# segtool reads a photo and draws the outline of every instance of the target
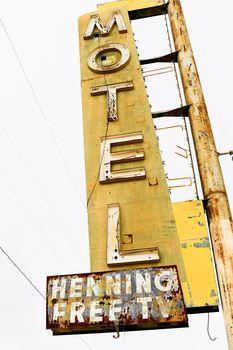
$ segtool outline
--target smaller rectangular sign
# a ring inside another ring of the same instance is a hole
[[[125,331],[132,330],[177,327],[183,327],[188,326],[187,316],[177,270],[176,266],[169,266],[167,267],[155,267],[140,269],[134,269],[105,272],[59,276],[51,276],[47,278],[47,329],[51,329],[54,335],[58,334],[89,333],[114,331],[118,328]]]

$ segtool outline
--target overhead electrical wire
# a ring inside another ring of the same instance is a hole
[[[93,350],[93,349],[83,338],[79,335],[78,335],[80,340],[91,350]]]
[[[0,122],[0,127],[10,143],[20,161],[21,161],[25,169],[32,180],[33,183],[39,192],[41,196],[45,202],[55,218],[57,223],[66,237],[67,237],[69,242],[74,249],[77,254],[77,248],[69,234],[62,223],[61,222],[53,207],[39,185],[29,168],[25,161],[18,150],[13,141],[6,130],[1,121]],[[16,194],[16,193],[9,184],[9,182],[8,181],[8,185],[14,193],[15,194],[19,202],[19,198]],[[83,255],[79,253],[80,257],[84,261]],[[21,204],[22,206],[22,200],[21,202],[20,200]],[[5,182],[7,182],[6,180],[5,178]],[[25,206],[24,209],[25,211]]]
[[[88,197],[86,206],[88,210],[89,203],[91,198],[93,194],[95,189],[98,182],[99,177],[102,164],[104,156],[106,145],[106,140],[108,133],[109,122],[107,119],[105,134],[105,141],[103,149],[101,156],[100,163],[98,170],[98,171],[95,182],[90,193],[89,197]]]
[[[49,124],[43,109],[37,96],[30,80],[27,74],[18,54],[15,48],[12,40],[1,17],[0,18],[0,22],[4,30],[13,51],[16,57],[25,78],[32,94],[40,111],[44,121],[47,127],[55,145],[58,152],[63,162],[65,168],[68,174],[70,179],[78,194],[83,205],[85,205],[81,195],[76,183],[70,170],[65,159],[54,134]],[[32,178],[34,183],[38,189],[40,193],[55,215],[57,217],[50,204],[44,195],[25,162],[17,150],[8,134],[6,133],[5,129],[1,126],[13,147],[16,153],[23,163],[28,172]],[[24,277],[42,297],[43,299],[47,299],[45,297],[33,283],[4,250],[0,245],[0,249],[11,262]],[[17,199],[23,207],[32,220],[35,222],[33,218],[21,201],[11,186],[10,187]],[[91,350],[92,350],[91,346],[80,336],[79,337],[82,342]]]
[[[27,281],[41,297],[46,301],[46,298],[42,293],[31,280],[24,272],[15,262],[4,249],[0,245],[0,249],[2,252],[7,258],[14,266],[19,272]],[[91,350],[93,350],[91,346],[79,335],[78,335],[81,341]]]
[[[41,229],[36,221],[25,206],[20,198],[14,189],[4,175],[0,169],[0,175],[11,191],[20,205],[23,209],[27,215],[33,223],[37,230],[39,232],[50,249],[56,257],[57,258],[58,258],[56,251],[55,251],[50,243],[47,239],[46,235],[44,233]],[[58,259],[59,261],[60,259],[60,258]]]
[[[75,180],[70,170],[63,154],[58,144],[57,140],[49,123],[39,100],[31,82],[28,76],[20,58],[15,47],[7,29],[1,17],[0,18],[0,22],[3,28],[8,40],[17,60],[25,78],[31,92],[37,105],[51,137],[53,141],[59,155],[63,162],[65,168],[69,177],[75,188],[78,195],[79,196],[83,206],[85,206],[84,202],[81,195]]]
[[[58,152],[63,162],[65,168],[81,200],[82,204],[84,203],[79,190],[65,159],[56,139],[56,138],[47,119],[43,109],[37,96],[30,80],[27,74],[11,38],[1,17],[0,18],[0,22],[4,30],[13,51],[15,55],[33,96],[40,111],[44,121],[47,127],[55,145]],[[16,153],[19,159],[20,159],[28,173],[32,179],[34,184],[37,188],[43,198],[57,219],[57,216],[49,202],[29,169],[26,163],[18,151],[10,137],[1,123],[0,125],[4,133],[7,137]],[[0,245],[0,249],[16,268],[23,276],[42,297],[45,301],[46,299],[45,297],[34,284],[19,267],[13,260],[5,251]],[[104,145],[103,153],[101,157],[101,160],[97,178],[90,195],[87,201],[87,208],[91,197],[95,189],[97,181],[99,176],[100,168],[102,163],[105,147]],[[9,186],[19,202],[30,217],[33,221],[35,223],[33,218],[8,182],[8,186]],[[79,335],[80,340],[91,350],[93,350],[91,346]],[[105,137],[107,137],[109,121],[107,120],[106,126]],[[62,224],[58,220],[59,226],[64,228]],[[105,75],[104,77],[105,81],[107,89],[108,89]],[[2,173],[0,172],[1,176],[6,180]],[[46,238],[44,235],[43,233],[44,238]]]
[[[34,90],[31,82],[26,72],[17,52],[11,39],[11,38],[1,17],[0,16],[0,21],[3,28],[10,44],[19,64],[33,96],[41,113],[52,138],[59,154],[63,161],[65,167],[68,173],[70,178],[73,183],[82,202],[82,204],[84,203],[81,196],[77,186],[70,171],[63,155],[58,144],[53,132],[48,122],[44,112],[36,94]],[[23,164],[27,172],[28,173],[37,189],[56,219],[57,222],[63,232],[67,237],[75,251],[77,254],[77,248],[73,247],[75,246],[73,241],[63,225],[60,221],[57,215],[52,206],[43,192],[41,188],[35,179],[29,168],[10,137],[3,125],[0,122],[0,126],[8,139],[15,152],[20,160]],[[83,257],[79,252],[80,257],[84,261]]]
[[[46,125],[53,140],[57,150],[62,160],[66,170],[81,200],[82,204],[84,203],[76,183],[69,168],[65,159],[58,144],[54,134],[48,122],[45,114],[37,96],[30,80],[27,74],[16,50],[9,34],[3,21],[0,16],[0,21],[3,28],[13,51],[15,55],[32,94],[40,111],[44,121]],[[28,173],[32,179],[34,184],[37,188],[41,195],[56,218],[59,225],[69,238],[73,247],[73,242],[61,223],[51,205],[38,184],[23,158],[22,157],[8,134],[2,124],[0,122],[0,125],[4,133],[7,137],[18,157],[20,159]],[[31,281],[26,275],[10,257],[4,250],[0,245],[0,249],[11,262],[24,277],[43,298],[46,299],[42,293],[39,290]],[[23,208],[27,214],[37,227],[42,234],[48,245],[52,248],[45,236],[39,228],[35,221],[18,196],[8,181],[7,183],[8,185],[20,204]],[[93,350],[88,343],[80,336],[79,337],[82,342],[91,350]],[[2,173],[1,174],[5,181],[7,180]],[[79,256],[84,260],[82,256],[79,251]]]
[[[104,138],[105,140],[103,150],[101,155],[100,160],[98,171],[95,182],[90,193],[89,197],[87,198],[86,207],[88,210],[89,203],[92,196],[95,190],[96,186],[98,182],[99,177],[101,168],[103,161],[106,145],[107,138],[109,125],[109,120],[107,115],[107,119],[105,133]],[[104,81],[107,91],[107,96],[109,96],[109,88],[107,82],[106,76],[104,73],[103,78],[104,76]],[[98,39],[98,45],[99,51],[101,46],[100,43],[100,36],[101,34],[99,32]],[[101,59],[101,65],[104,72],[104,68],[102,60]]]
[[[0,249],[2,252],[15,267],[23,276],[31,285],[36,291],[36,292],[40,294],[41,297],[45,300],[46,300],[45,296],[44,296],[31,280],[27,276],[22,270],[14,261],[2,247],[1,245],[0,248]]]

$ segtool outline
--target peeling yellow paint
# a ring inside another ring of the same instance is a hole
[[[214,273],[213,263],[212,261],[205,214],[204,211],[202,201],[188,201],[186,202],[174,203],[173,208],[182,251],[188,283],[182,283],[182,287],[185,299],[186,307],[202,307],[207,305],[212,306],[218,306],[218,296]]]

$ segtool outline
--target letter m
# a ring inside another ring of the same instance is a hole
[[[127,29],[124,22],[122,15],[120,11],[114,11],[111,15],[106,25],[103,25],[98,15],[93,15],[91,16],[87,25],[86,30],[83,37],[85,40],[92,39],[95,28],[97,28],[102,36],[108,36],[114,24],[116,24],[120,33],[124,33],[127,32]]]

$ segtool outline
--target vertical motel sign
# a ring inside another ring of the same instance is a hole
[[[82,16],[79,21],[83,106],[84,134],[87,185],[88,213],[91,265],[93,273],[84,275],[58,276],[48,277],[47,290],[47,327],[55,334],[84,333],[112,331],[119,329],[129,330],[187,326],[187,317],[179,277],[184,281],[185,275],[176,227],[161,159],[140,67],[126,7]]]
[[[184,292],[186,306],[199,310],[207,305],[216,306],[212,299],[216,296],[209,248],[197,251],[197,247],[208,247],[208,239],[203,207],[201,201],[178,203],[172,207],[146,92],[129,19],[129,8],[138,10],[142,7],[153,6],[156,14],[164,14],[164,6],[158,1],[134,1],[121,1],[99,5],[98,13],[87,14],[79,18],[80,56],[86,175],[88,218],[91,266],[91,273],[83,275],[55,276],[48,277],[47,286],[47,327],[55,334],[83,333],[112,331],[119,328],[123,330],[146,329],[165,327],[188,326],[181,285]],[[202,271],[196,263],[202,261],[206,270]],[[203,273],[207,275],[208,281],[202,276],[202,282],[199,278]],[[203,236],[206,243],[202,244]],[[190,246],[190,241],[195,242]]]
[[[124,268],[137,267],[173,265],[177,265],[181,281],[186,280],[178,236],[158,144],[155,133],[150,109],[128,14],[127,7],[117,7],[82,16],[79,20],[81,74],[82,82],[82,96],[87,194],[88,217],[91,265],[91,271],[105,271]]]
[[[85,153],[87,184],[88,212],[91,261],[91,269],[97,275],[87,277],[87,283],[82,282],[83,276],[72,276],[67,279],[54,278],[50,290],[52,299],[60,299],[55,308],[51,304],[49,321],[55,333],[59,331],[61,324],[59,320],[63,318],[63,328],[82,332],[114,329],[114,322],[119,321],[119,325],[126,327],[152,328],[160,325],[173,326],[188,325],[176,268],[166,271],[168,275],[158,288],[157,278],[162,272],[161,265],[176,265],[181,279],[185,278],[178,238],[161,159],[140,67],[132,33],[127,8],[86,15],[80,18],[80,45],[83,103]],[[98,278],[104,281],[100,291],[90,292],[90,279],[96,286]],[[125,286],[126,280],[132,285],[136,284],[136,289],[128,294]],[[64,280],[70,291],[63,295],[61,287]],[[175,288],[170,276],[175,271]],[[134,268],[141,269],[135,274],[136,270],[132,270],[132,263]],[[68,302],[62,302],[62,298],[68,298]],[[110,271],[102,275],[99,271]],[[160,312],[166,308],[165,314]],[[73,298],[74,293],[79,299]],[[118,270],[114,275],[113,269]]]

